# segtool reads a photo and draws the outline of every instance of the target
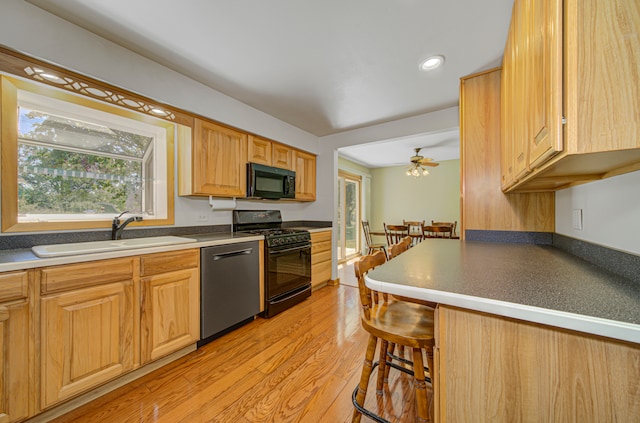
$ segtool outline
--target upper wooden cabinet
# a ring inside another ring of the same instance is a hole
[[[250,135],[248,139],[248,161],[251,162],[271,166],[272,164],[272,142],[270,141],[256,136]]]
[[[505,109],[500,109],[501,91],[501,73],[500,68],[461,78],[460,101],[461,182],[461,208],[462,218],[460,235],[464,240],[467,230],[489,230],[512,231],[554,232],[555,196],[553,192],[513,193],[505,194],[500,187],[501,176],[499,164],[500,160],[501,119],[504,119]]]
[[[640,77],[640,3],[636,0],[542,0],[515,0],[503,62],[502,97],[502,188],[506,191],[549,191],[640,169]]]
[[[296,171],[296,201],[315,201],[316,155],[303,152],[279,143],[200,119],[195,119],[193,134],[191,128],[183,126],[178,127],[178,194],[185,196],[246,197],[246,163],[251,162]]]
[[[193,195],[231,197],[246,197],[247,134],[221,125],[195,118],[193,138],[179,137],[179,159],[180,163],[179,172],[179,195]]]
[[[294,150],[288,146],[252,135],[249,135],[248,140],[248,161],[251,162],[285,169],[289,170],[293,170],[293,156]]]
[[[315,201],[316,197],[316,159],[315,155],[298,151],[294,151],[294,170],[296,173],[296,192],[295,199],[303,201]]]
[[[294,170],[293,161],[294,150],[282,144],[273,143],[272,148],[272,165],[276,167],[290,170]]]

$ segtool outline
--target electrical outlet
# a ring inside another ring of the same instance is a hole
[[[573,229],[578,231],[582,231],[583,229],[583,210],[581,209],[574,209],[573,212]]]
[[[208,220],[208,215],[206,214],[200,214],[196,216],[196,222],[200,222],[200,223],[209,221]]]

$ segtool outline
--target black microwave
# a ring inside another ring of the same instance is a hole
[[[247,197],[267,199],[295,198],[295,172],[285,169],[253,163],[247,163]]]

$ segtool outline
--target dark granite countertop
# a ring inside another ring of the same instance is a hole
[[[247,241],[265,239],[261,235],[227,232],[215,232],[211,233],[207,233],[188,235],[182,235],[182,237],[195,239],[196,242],[181,244],[159,246],[155,247],[135,248],[116,250],[105,252],[46,258],[41,258],[37,256],[29,249],[0,250],[0,272],[74,263],[105,259],[178,250],[184,249],[205,247],[215,245],[219,245]]]
[[[403,254],[374,270],[366,277],[367,285],[378,290],[494,314],[640,343],[640,283],[618,276],[590,263],[551,246],[524,244],[508,244],[453,240],[427,239]]]

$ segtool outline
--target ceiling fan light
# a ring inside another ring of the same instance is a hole
[[[427,169],[423,169],[422,172],[423,176],[425,176],[429,175],[429,171]]]

